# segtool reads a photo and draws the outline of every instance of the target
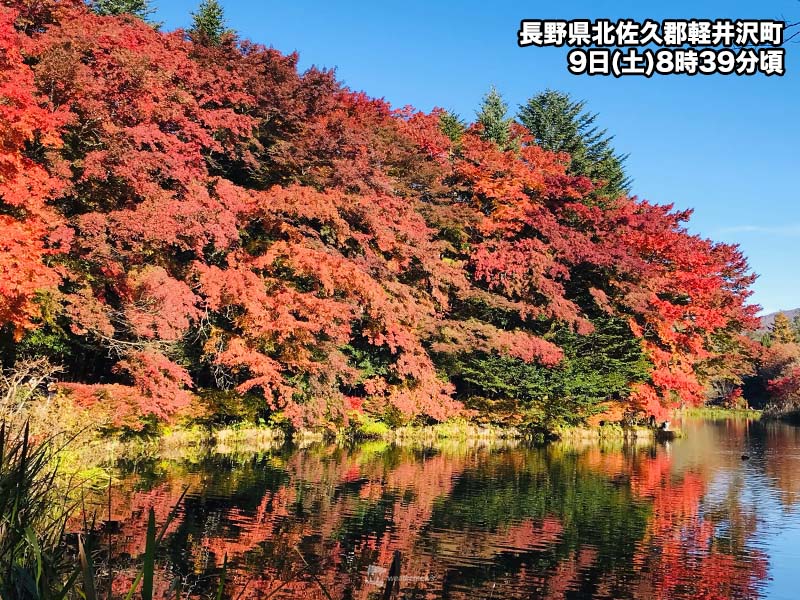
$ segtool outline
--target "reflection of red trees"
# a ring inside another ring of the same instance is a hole
[[[632,488],[636,494],[652,501],[653,515],[644,539],[638,545],[634,562],[638,573],[637,596],[641,597],[669,599],[679,597],[691,597],[720,600],[736,597],[757,597],[756,584],[766,576],[766,559],[760,552],[751,551],[742,556],[744,548],[734,548],[732,552],[725,552],[715,538],[717,526],[714,518],[701,512],[700,505],[706,486],[706,478],[698,472],[687,472],[679,480],[672,475],[670,462],[665,454],[648,461],[646,472],[632,479]]]
[[[711,472],[688,471],[681,474],[673,473],[673,464],[669,453],[659,452],[654,456],[616,452],[602,452],[594,447],[581,456],[594,469],[600,470],[610,477],[628,476],[634,497],[651,502],[652,512],[645,535],[636,548],[634,567],[637,577],[634,597],[651,598],[665,598],[694,597],[707,599],[757,596],[756,584],[766,576],[766,558],[758,551],[747,551],[742,558],[743,548],[734,548],[726,553],[715,538],[718,526],[714,515],[702,510],[701,506]],[[735,513],[737,506],[732,506],[726,512],[732,523],[744,523],[745,533],[751,535],[755,526],[753,520]],[[748,425],[746,421],[730,420],[724,426],[740,431]],[[603,589],[612,591],[614,582],[610,579],[603,583]],[[723,439],[741,439],[735,432]]]
[[[766,462],[765,469],[767,474],[773,482],[780,496],[780,500],[787,509],[796,503],[800,495],[800,463],[795,454],[786,452],[787,448],[795,448],[800,447],[800,428],[783,426],[779,424],[767,425],[765,441],[766,445],[765,454],[777,457]]]
[[[479,597],[483,594],[506,598],[560,598],[590,581],[597,595],[651,598],[709,598],[750,597],[757,595],[756,583],[765,576],[766,560],[761,554],[736,546],[725,549],[718,539],[718,519],[702,508],[708,474],[700,471],[674,474],[672,460],[666,452],[643,453],[603,450],[593,445],[574,454],[553,446],[543,455],[520,449],[494,453],[476,450],[422,454],[403,452],[388,466],[383,453],[347,452],[334,448],[295,453],[282,464],[289,476],[286,484],[267,490],[253,510],[234,506],[222,509],[215,527],[205,527],[200,538],[190,538],[189,556],[195,573],[218,573],[226,554],[232,569],[228,589],[235,596],[247,584],[243,598],[259,598],[276,591],[275,598],[327,598],[318,583],[305,567],[304,558],[332,598],[366,599],[379,588],[364,582],[367,565],[390,566],[395,550],[402,553],[402,574],[417,578],[402,585],[407,592],[416,587],[423,597],[437,597],[445,580],[451,598]],[[504,561],[503,557],[554,552],[563,543],[564,525],[557,515],[513,521],[488,529],[473,523],[457,530],[420,529],[429,524],[436,506],[454,492],[454,483],[469,469],[488,474],[546,470],[548,462],[575,459],[576,476],[606,476],[609,482],[626,482],[635,501],[645,503],[652,509],[644,535],[637,544],[632,562],[604,571],[599,560],[601,549],[591,544],[592,531],[578,532],[585,541],[544,569],[522,562],[511,572],[468,584],[458,582],[459,570]],[[176,473],[149,490],[114,494],[112,517],[122,522],[121,533],[114,536],[116,552],[137,556],[143,548],[147,508],[154,506],[159,523],[164,521],[187,483],[191,484],[190,503],[203,489],[202,476]],[[358,519],[372,509],[387,527],[368,527],[360,534]],[[755,524],[734,514],[731,522],[744,531],[739,543],[744,545]],[[131,570],[118,574],[113,589],[122,590],[132,577]],[[160,572],[160,589],[165,590],[174,573],[166,568]],[[174,535],[186,515],[181,511],[166,538]],[[121,490],[132,487],[123,481]]]
[[[286,487],[282,487],[273,492],[268,491],[264,496],[255,514],[249,514],[237,508],[233,508],[226,512],[225,519],[229,525],[222,531],[203,538],[199,548],[203,553],[213,554],[216,566],[221,568],[225,555],[232,558],[239,557],[256,548],[265,541],[272,539],[279,531],[280,521],[288,516],[288,507],[295,499],[294,489]],[[282,538],[281,542],[289,549],[300,541],[307,532],[304,528]],[[236,531],[235,536],[230,533]]]
[[[180,521],[180,509],[178,502],[186,485],[196,484],[196,478],[169,480],[146,491],[137,492],[133,494],[114,493],[112,497],[112,521],[121,522],[120,533],[114,537],[116,551],[136,557],[144,551],[145,546],[148,512],[151,506],[154,510],[157,526],[161,527],[168,519],[171,512],[178,506],[178,515],[168,527],[167,534],[173,533]]]

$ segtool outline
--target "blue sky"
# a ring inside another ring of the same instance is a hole
[[[753,299],[767,311],[800,307],[800,261],[796,260],[800,236],[800,160],[796,151],[800,140],[800,116],[797,109],[800,92],[800,45],[788,44],[785,77],[687,76],[628,78],[573,76],[566,71],[566,50],[553,48],[518,48],[515,38],[520,19],[632,18],[637,20],[675,18],[774,18],[800,21],[800,0],[674,2],[648,7],[646,3],[593,1],[553,2],[464,0],[457,2],[410,0],[395,4],[372,1],[322,2],[255,0],[221,0],[229,25],[243,36],[287,52],[298,50],[302,66],[336,67],[339,78],[352,88],[401,106],[410,104],[424,111],[441,105],[471,120],[483,94],[495,84],[513,109],[535,93],[549,87],[588,101],[588,108],[600,114],[599,123],[615,136],[617,150],[630,155],[627,166],[636,194],[651,201],[696,209],[689,228],[712,239],[740,244],[758,278]],[[167,29],[188,26],[199,0],[155,0],[157,17]]]

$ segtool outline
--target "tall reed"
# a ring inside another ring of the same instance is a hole
[[[0,600],[100,600],[100,582],[95,565],[95,555],[99,551],[94,520],[89,524],[84,514],[84,531],[77,535],[77,543],[70,543],[67,528],[70,515],[77,509],[77,502],[70,500],[75,490],[63,485],[58,478],[58,458],[65,445],[50,437],[33,444],[27,422],[22,432],[14,432],[3,421],[0,425]],[[146,541],[140,569],[125,598],[131,600],[137,594],[143,600],[153,600],[154,581],[157,551],[187,492],[187,487],[164,522],[157,528],[153,508],[149,511]],[[219,600],[223,599],[227,567],[227,556],[215,596]],[[107,598],[112,598],[109,585]],[[179,589],[174,597],[181,598]]]
[[[30,428],[26,422],[22,432],[11,432],[3,422],[0,426],[0,596],[5,600],[47,600],[67,597],[77,578],[74,558],[64,541],[67,519],[70,509],[68,496],[60,490],[56,480],[58,447],[52,438],[35,444],[30,440]]]

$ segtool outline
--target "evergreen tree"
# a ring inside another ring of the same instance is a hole
[[[106,16],[129,14],[145,20],[156,11],[150,4],[150,0],[95,0],[92,6],[94,11],[99,15]]]
[[[773,343],[792,343],[796,341],[795,333],[788,317],[783,312],[779,312],[775,316],[774,320],[770,328],[771,333],[770,338]]]
[[[447,373],[456,386],[458,396],[470,407],[492,415],[500,423],[507,414],[516,415],[524,424],[535,427],[578,423],[585,418],[602,411],[604,402],[613,399],[620,400],[629,396],[631,383],[645,381],[652,367],[642,348],[640,340],[633,336],[627,323],[621,318],[602,316],[593,320],[596,330],[589,335],[580,335],[562,327],[554,332],[553,339],[564,351],[564,360],[555,368],[526,363],[519,359],[480,352],[435,357],[438,367]]]
[[[552,90],[547,90],[529,99],[520,109],[518,116],[519,121],[532,132],[538,145],[548,150],[569,153],[572,158],[570,173],[586,176],[595,181],[602,180],[606,182],[600,191],[602,195],[612,197],[630,193],[630,180],[624,172],[624,163],[627,157],[616,154],[611,142],[614,136],[608,136],[606,130],[600,130],[595,124],[598,114],[585,112],[585,101],[573,101],[568,94]]]
[[[463,120],[456,114],[449,111],[444,111],[440,117],[440,130],[455,144],[459,143],[464,133],[466,126]]]
[[[482,135],[483,139],[493,141],[502,148],[506,149],[510,146],[511,136],[510,126],[513,120],[507,116],[508,110],[508,105],[493,85],[490,90],[484,97],[480,109],[477,114],[477,122],[483,126],[483,130]]]
[[[217,0],[203,0],[199,6],[197,12],[192,13],[193,21],[193,25],[190,31],[192,38],[203,43],[215,45],[219,44],[222,38],[229,30],[226,28],[223,9]]]

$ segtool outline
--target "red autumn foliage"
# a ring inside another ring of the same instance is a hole
[[[200,316],[200,312],[196,306],[197,298],[186,283],[174,279],[161,267],[146,267],[140,271],[127,274],[130,293],[129,299],[124,308],[125,315],[130,325],[131,331],[137,336],[143,338],[156,338],[168,341],[179,339]]]
[[[0,313],[0,324],[13,324],[16,337],[20,337],[24,329],[32,327],[31,319],[36,317],[38,311],[32,300],[37,290],[55,285],[57,281],[56,273],[45,264],[44,256],[54,252],[58,242],[47,239],[60,222],[59,215],[46,204],[59,190],[62,183],[29,157],[28,147],[33,144],[45,147],[58,145],[58,127],[64,123],[65,115],[60,111],[50,111],[40,106],[35,95],[36,90],[34,75],[24,62],[23,41],[14,29],[15,11],[0,7],[0,47],[4,50],[0,59],[0,172]]]
[[[62,384],[66,389],[70,390],[78,405],[96,412],[99,424],[105,419],[107,425],[137,427],[141,426],[140,417],[151,416],[161,419],[168,419],[179,413],[186,413],[191,404],[192,398],[187,389],[193,385],[187,371],[160,354],[153,352],[136,351],[129,354],[115,365],[115,370],[129,380],[131,385],[110,384],[90,385],[78,383],[70,383]]]
[[[626,320],[654,366],[648,382],[634,386],[631,407],[659,414],[674,404],[702,401],[708,363],[722,356],[717,340],[727,338],[733,348],[740,331],[753,325],[754,308],[745,305],[752,279],[739,250],[688,234],[683,224],[690,214],[626,197],[600,206],[591,200],[594,182],[567,174],[568,157],[543,150],[520,128],[514,129],[519,148],[505,152],[470,129],[456,146],[439,130],[440,113],[399,109],[343,87],[329,71],[297,72],[297,57],[228,37],[218,47],[195,44],[181,32],[162,33],[138,19],[96,16],[81,2],[13,0],[0,13],[0,37],[4,51],[0,68],[0,238],[0,321],[19,339],[31,328],[44,325],[38,293],[48,291],[48,317],[77,347],[92,348],[100,364],[91,377],[74,367],[69,386],[84,404],[101,397],[122,415],[175,416],[187,407],[190,389],[212,387],[261,394],[271,409],[284,411],[297,425],[344,421],[351,405],[373,413],[442,420],[462,412],[434,359],[435,353],[494,353],[547,367],[556,367],[565,354],[546,332],[561,327],[585,336],[593,330],[592,317],[602,313]],[[500,323],[464,309],[476,304],[509,317]]]
[[[800,406],[800,365],[794,364],[783,372],[781,376],[769,381],[768,389],[773,397],[776,404],[783,410],[793,410]]]

